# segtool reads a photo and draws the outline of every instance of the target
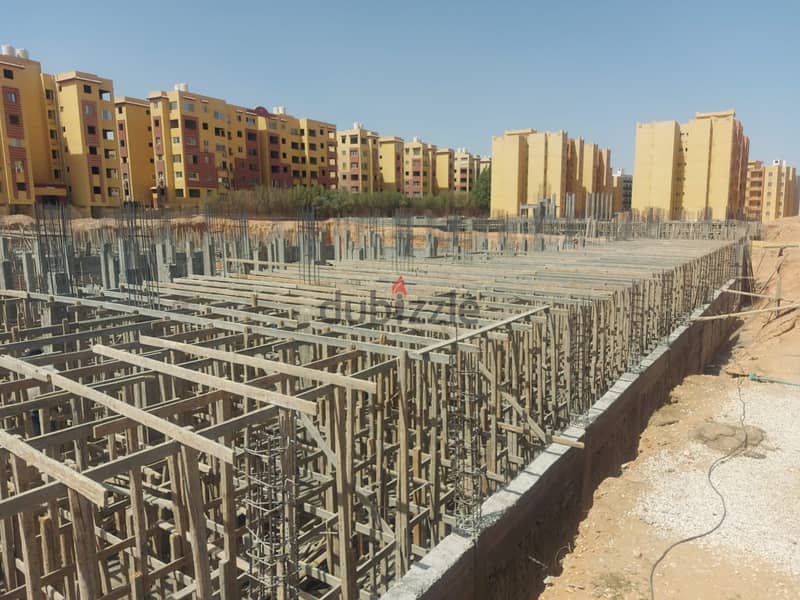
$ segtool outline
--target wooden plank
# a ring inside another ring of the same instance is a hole
[[[63,463],[53,459],[33,448],[20,438],[9,434],[5,431],[0,430],[0,446],[23,461],[28,465],[53,478],[75,491],[99,507],[106,507],[108,490],[101,484],[70,468]]]
[[[207,453],[225,462],[233,464],[234,458],[233,450],[145,411],[84,385],[63,376],[41,368],[33,366],[21,360],[0,354],[0,367],[56,386],[82,397],[104,406],[145,426],[160,432],[174,439],[182,444],[192,447],[201,452]]]
[[[188,354],[248,366],[266,371],[274,371],[298,377],[302,377],[328,384],[355,389],[373,394],[376,392],[376,383],[348,376],[256,357],[204,347],[148,336],[140,336],[140,342],[145,345],[178,350]]]
[[[309,414],[316,414],[316,403],[264,389],[195,371],[174,365],[161,362],[127,352],[118,350],[101,345],[93,345],[93,351],[97,354],[132,364],[144,368],[210,387],[227,391],[233,394]]]

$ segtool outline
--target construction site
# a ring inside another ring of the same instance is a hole
[[[534,598],[548,575],[528,558],[553,553],[573,535],[596,487],[624,461],[650,416],[686,374],[701,372],[727,338],[737,312],[754,298],[751,242],[760,229],[745,222],[680,222],[545,218],[429,219],[401,213],[391,218],[318,220],[312,210],[289,222],[255,223],[243,215],[203,214],[191,220],[129,206],[111,218],[79,227],[62,206],[42,207],[31,221],[6,223],[0,233],[0,599],[289,599]]]

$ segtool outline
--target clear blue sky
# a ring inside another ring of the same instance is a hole
[[[3,7],[0,42],[27,48],[49,73],[78,69],[113,78],[116,94],[143,97],[151,90],[170,89],[175,82],[187,82],[192,90],[247,106],[285,105],[291,114],[314,117],[348,127],[357,120],[385,135],[418,136],[432,143],[489,154],[492,136],[511,128],[561,129],[612,149],[612,165],[632,169],[635,122],[690,118],[696,112],[735,108],[751,141],[751,158],[783,158],[800,167],[799,3],[782,0],[758,4],[736,0],[708,2],[630,1],[407,1],[205,2],[73,2],[42,0],[34,2],[15,2]]]

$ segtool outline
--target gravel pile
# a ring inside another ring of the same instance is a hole
[[[728,514],[725,521],[717,531],[695,542],[710,547],[721,547],[744,558],[751,557],[763,560],[796,576],[800,576],[800,388],[747,381],[741,385],[742,397],[746,405],[746,426],[763,430],[763,438],[757,446],[717,467],[711,477],[727,501]],[[726,452],[718,450],[720,440],[703,440],[701,436],[680,451],[664,451],[643,464],[643,471],[649,490],[642,496],[634,510],[635,515],[663,532],[665,538],[671,541],[703,532],[717,523],[722,513],[722,504],[707,482],[706,473],[711,463]],[[739,421],[741,408],[735,387],[714,422],[724,425],[718,429],[724,434],[726,425],[736,426],[740,435]],[[759,434],[750,437],[759,440]]]

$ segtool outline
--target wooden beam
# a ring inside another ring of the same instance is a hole
[[[209,454],[225,462],[233,464],[234,458],[233,450],[193,432],[96,390],[60,375],[9,356],[0,355],[0,367],[56,386],[88,399],[107,408],[132,419],[141,424],[164,434],[183,444]]]
[[[23,461],[28,465],[57,480],[98,506],[105,507],[107,503],[107,490],[102,484],[87,477],[78,471],[72,469],[63,463],[53,459],[33,448],[20,438],[9,434],[5,431],[0,430],[0,446]]]
[[[377,388],[375,383],[356,378],[306,367],[230,352],[143,335],[139,338],[141,343],[145,345],[176,350],[193,355],[252,367],[266,371],[272,371],[309,379],[320,382],[358,390],[374,394]]]
[[[102,345],[93,345],[93,351],[97,354],[161,373],[213,388],[224,390],[231,393],[281,407],[309,414],[316,414],[317,408],[314,402],[299,399],[295,397],[214,376],[154,360],[135,354],[115,349]]]

